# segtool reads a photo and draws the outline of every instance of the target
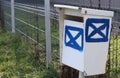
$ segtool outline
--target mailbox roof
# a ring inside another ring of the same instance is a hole
[[[55,4],[54,6],[58,8],[70,9],[70,10],[74,9],[72,10],[80,10],[81,14],[95,15],[100,16],[113,17],[114,14],[113,11],[100,10],[96,9],[85,8],[74,6],[65,5]],[[72,11],[71,10],[71,12],[72,12]]]

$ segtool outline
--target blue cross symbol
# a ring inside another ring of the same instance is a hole
[[[70,26],[66,25],[65,28],[65,40],[64,41],[66,46],[70,47],[77,50],[82,51],[83,49],[83,30],[84,29],[73,26]],[[73,35],[74,32],[78,32],[78,33]],[[73,31],[73,33],[69,32],[72,31]],[[78,38],[78,43],[77,41]]]
[[[109,29],[109,19],[100,19],[91,18],[87,19],[86,23],[86,27],[85,31],[87,32],[85,32],[86,38],[86,42],[107,42],[108,41]]]

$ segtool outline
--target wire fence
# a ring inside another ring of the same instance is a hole
[[[45,1],[41,0],[41,3],[37,2],[39,1],[27,0],[15,0],[15,4],[14,8],[15,12],[15,26],[16,34],[21,35],[19,36],[23,38],[23,41],[25,41],[32,45],[34,50],[35,50],[37,56],[40,61],[40,65],[43,65],[43,69],[44,68],[46,64],[45,60],[46,62],[45,45],[46,47],[45,34],[45,11],[44,2]],[[106,67],[106,73],[107,74],[94,76],[88,77],[85,78],[119,78],[120,75],[119,71],[120,73],[120,21],[119,16],[120,18],[119,12],[120,12],[119,10],[115,10],[115,16],[113,19],[111,34],[110,46],[109,49],[109,58]],[[58,14],[53,7],[54,6],[51,6],[50,15],[51,15],[50,19],[51,25],[51,32],[52,54],[52,64],[53,64],[59,68],[59,59],[60,61],[59,52],[59,27],[58,18]],[[11,11],[11,1],[9,0],[2,0],[2,5],[4,13],[4,17],[5,25],[4,25],[6,29],[7,30],[11,32],[12,31],[12,27],[11,18],[12,20]],[[66,70],[68,68],[64,68],[61,70],[65,70],[63,73],[67,77],[63,76],[66,78],[75,77],[74,75],[78,76],[78,71],[72,69],[70,70]],[[66,73],[69,72],[71,73]],[[71,74],[72,73],[74,74]]]
[[[46,63],[45,60],[46,62],[45,56],[46,58],[45,49],[46,45],[45,38],[45,10],[43,4],[41,5],[43,6],[37,5],[39,4],[35,1],[33,2],[35,3],[33,3],[29,1],[28,4],[23,4],[22,2],[20,3],[19,4],[17,0],[16,0],[14,5],[15,15],[15,26],[16,34],[20,34],[25,37],[26,41],[29,41],[30,44],[34,45],[35,52],[38,48],[38,47],[42,48],[44,52],[43,52],[44,54],[39,53],[39,59],[41,55],[45,55],[41,57],[45,57],[40,59],[43,59],[44,65],[44,67]],[[51,21],[50,19],[51,25],[51,35],[52,41],[51,39],[52,47],[52,55],[51,53],[52,57],[52,62],[55,62],[53,63],[58,64],[59,58],[59,32],[58,34],[59,30],[58,23],[57,19],[58,21],[58,16],[54,10],[55,9],[51,9]],[[10,31],[11,33],[12,29],[12,23],[11,25],[12,20],[10,19],[12,19],[11,12],[11,2],[7,0],[3,0],[5,1],[2,1],[2,5],[4,9],[4,14],[5,26],[6,30]]]

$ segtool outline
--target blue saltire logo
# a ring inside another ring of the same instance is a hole
[[[109,29],[109,19],[98,19],[94,18],[90,18],[86,20],[86,25],[85,32],[86,38],[86,42],[107,42],[108,41]]]
[[[65,28],[65,40],[64,41],[66,46],[70,47],[77,50],[82,51],[83,49],[83,30],[84,29],[73,26],[70,26],[66,25]],[[72,34],[71,32],[72,30]],[[74,32],[74,36],[73,34]],[[77,33],[76,34],[76,32],[77,32]]]

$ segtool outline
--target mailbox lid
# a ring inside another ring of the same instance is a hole
[[[77,6],[63,5],[59,4],[55,4],[54,7],[59,8],[65,9],[64,10],[64,14],[70,15],[79,16],[83,15],[83,16],[87,15],[91,15],[105,17],[113,17],[114,13],[113,11],[109,11],[96,9],[84,8]]]

